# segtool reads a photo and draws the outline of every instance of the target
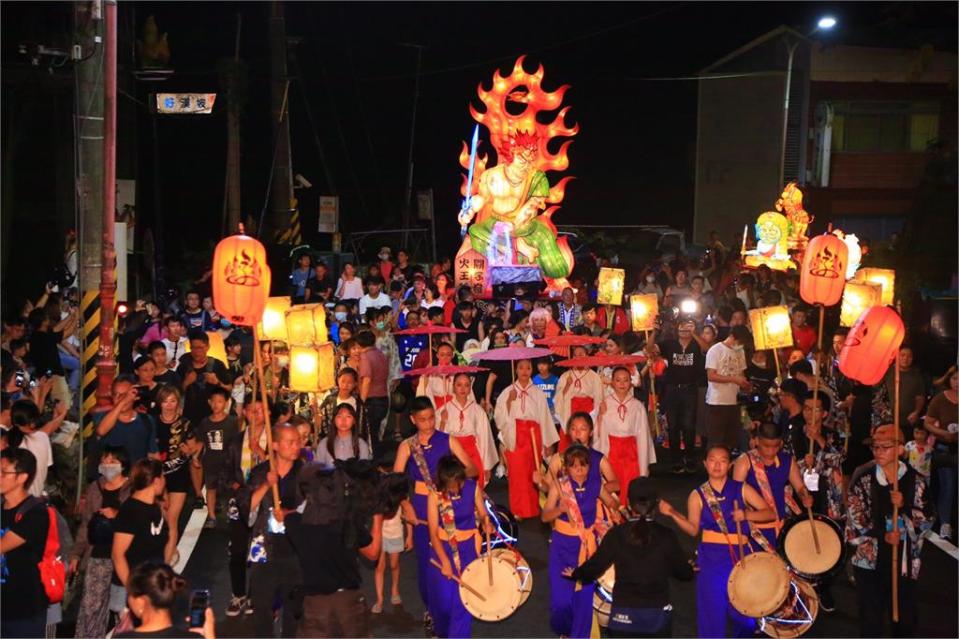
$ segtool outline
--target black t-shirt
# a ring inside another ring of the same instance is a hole
[[[787,452],[798,458],[803,457],[808,451],[808,439],[805,433],[805,420],[801,412],[794,416],[788,416],[787,412],[781,418],[781,425],[783,434],[784,448]]]
[[[747,367],[745,374],[747,380],[751,382],[753,386],[753,394],[760,395],[763,401],[767,400],[769,390],[776,378],[776,370],[769,368],[762,368],[750,362]]]
[[[184,440],[186,435],[190,429],[190,421],[181,416],[172,423],[166,423],[159,415],[154,420],[156,427],[156,434],[159,452],[162,460],[165,461],[175,458],[179,456],[179,446]]]
[[[48,601],[45,591],[40,579],[38,564],[42,559],[49,527],[49,516],[46,506],[40,503],[29,506],[17,517],[17,512],[22,503],[16,507],[8,509],[5,504],[0,513],[0,525],[4,534],[11,532],[25,540],[24,544],[0,556],[0,571],[2,575],[0,590],[0,620],[13,620],[31,616],[47,607]]]
[[[322,594],[331,594],[340,589],[359,589],[362,579],[359,569],[357,551],[344,543],[343,524],[337,523],[326,525],[303,525],[300,513],[291,513],[285,517],[286,534],[292,544],[300,563],[303,580],[302,588],[305,595]],[[356,531],[357,547],[362,548],[372,543],[372,537],[367,529],[360,527]]]
[[[224,420],[214,421],[209,417],[203,419],[195,429],[197,437],[204,445],[203,458],[225,458],[226,443],[239,431],[236,418],[228,414]]]
[[[705,358],[696,340],[691,340],[685,349],[677,339],[670,339],[659,344],[661,354],[668,364],[664,376],[666,384],[670,386],[685,385],[698,385],[705,376]]]
[[[336,285],[328,272],[322,279],[317,279],[313,277],[306,283],[306,287],[310,292],[309,302],[314,303],[327,299],[328,292],[331,295]]]
[[[243,365],[253,362],[254,353],[253,355],[254,342],[252,333],[248,328],[239,327],[231,331],[230,337],[239,340],[241,348],[240,360]]]
[[[184,416],[194,424],[199,424],[201,420],[212,413],[208,403],[209,395],[209,386],[206,381],[204,375],[210,372],[214,373],[222,384],[229,384],[231,379],[224,363],[217,359],[209,357],[204,365],[199,367],[196,366],[188,353],[180,363],[176,372],[181,379],[185,380],[187,375],[191,370],[196,372],[197,376],[195,381],[184,390]]]
[[[142,639],[146,638],[167,639],[195,639],[201,635],[184,628],[172,626],[166,629],[147,632],[131,631],[114,635],[115,639]]]
[[[124,533],[133,535],[133,539],[125,555],[130,572],[143,561],[164,562],[164,548],[169,538],[169,531],[161,510],[157,504],[147,504],[133,497],[124,502],[114,523],[115,533]],[[115,571],[112,583],[121,585]]]
[[[33,362],[37,377],[44,375],[48,369],[54,375],[65,375],[64,370],[60,362],[58,345],[62,340],[62,332],[44,332],[36,331],[31,334],[29,341],[30,347],[29,359]]]
[[[156,375],[155,380],[158,384],[174,386],[180,389],[181,385],[181,380],[176,371],[168,369],[161,374]]]

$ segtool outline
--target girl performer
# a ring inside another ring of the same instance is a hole
[[[593,626],[593,598],[595,585],[591,583],[576,583],[564,577],[564,572],[579,566],[595,552],[600,531],[604,531],[610,517],[604,513],[616,513],[616,502],[602,486],[601,476],[587,447],[575,443],[563,453],[564,470],[551,485],[542,517],[544,523],[553,522],[549,559],[550,595],[550,624],[553,631],[561,636],[584,639],[590,637]]]
[[[540,512],[537,489],[533,483],[533,473],[540,468],[541,461],[549,448],[558,442],[558,435],[549,410],[545,394],[531,382],[532,365],[530,360],[518,360],[515,365],[516,381],[502,392],[497,401],[494,415],[503,449],[503,455],[508,475],[509,489],[509,506],[514,516],[519,519],[538,516]]]
[[[471,637],[471,616],[462,603],[457,583],[451,577],[459,574],[480,554],[481,540],[477,522],[482,522],[485,531],[491,534],[494,530],[485,508],[481,488],[474,479],[467,479],[464,465],[452,454],[439,459],[437,473],[436,490],[428,496],[428,523],[431,546],[431,558],[440,564],[440,569],[429,563],[429,608],[437,637]]]
[[[613,372],[612,383],[613,392],[600,403],[595,448],[608,457],[617,478],[622,486],[627,486],[636,476],[649,476],[649,465],[656,462],[656,454],[649,427],[645,407],[633,396],[631,377],[627,367],[616,367]],[[622,504],[626,506],[626,493],[620,495]]]
[[[428,396],[432,401],[436,410],[440,410],[445,404],[452,399],[452,378],[448,375],[424,375],[419,377],[416,390],[416,396]],[[436,348],[437,366],[447,366],[452,365],[455,352],[453,346],[447,342],[443,342]]]
[[[561,375],[558,382],[554,402],[555,413],[561,425],[567,425],[571,416],[575,413],[584,412],[595,418],[600,404],[605,394],[602,379],[597,373],[586,367],[576,367],[568,370]],[[560,432],[559,451],[563,452],[571,443],[567,428]],[[577,346],[572,349],[572,357],[585,357],[589,353],[584,346]]]
[[[599,472],[603,482],[603,486],[611,495],[615,495],[620,485],[618,480],[608,459],[601,453],[592,447],[592,438],[594,427],[593,421],[589,414],[584,412],[573,413],[566,425],[566,430],[571,440],[570,445],[579,444],[586,447],[590,453],[590,464],[591,472]],[[557,452],[550,457],[546,472],[537,471],[534,475],[534,481],[542,492],[548,494],[549,486],[553,484],[553,479],[561,473],[563,466],[563,453]]]
[[[492,474],[492,470],[499,461],[487,413],[475,401],[472,389],[472,379],[464,372],[453,377],[453,398],[439,410],[440,430],[449,434],[460,444],[478,470],[478,484],[483,488]]]
[[[683,517],[665,501],[661,502],[660,511],[671,518],[687,535],[694,536],[701,530],[702,536],[697,552],[698,563],[700,571],[697,577],[697,620],[699,637],[752,637],[756,621],[742,615],[729,604],[727,588],[730,573],[738,559],[736,522],[742,522],[742,533],[746,549],[750,552],[757,551],[750,536],[749,522],[767,522],[776,519],[776,513],[766,504],[761,495],[749,486],[728,477],[730,466],[730,452],[724,445],[714,444],[706,451],[705,466],[709,480],[690,493],[687,502],[687,516]],[[755,510],[743,510],[742,505],[747,505]],[[731,634],[727,629],[728,622],[732,624]]]

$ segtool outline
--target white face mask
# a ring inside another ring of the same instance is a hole
[[[385,261],[389,259],[390,255],[391,254],[385,253],[380,253],[378,256],[381,261]]]
[[[99,464],[98,469],[101,476],[108,481],[110,481],[117,477],[122,471],[122,464]]]
[[[343,312],[339,311],[341,312],[335,312],[334,315],[335,317],[338,322],[342,322],[346,320],[347,318],[347,312]]]
[[[649,275],[646,277],[646,281],[651,284],[655,282],[656,279],[654,275]]]

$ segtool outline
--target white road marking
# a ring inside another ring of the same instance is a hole
[[[185,568],[196,545],[203,528],[207,515],[207,507],[201,509],[194,509],[189,519],[182,536],[178,541],[177,550],[179,558],[173,569],[177,574],[181,574]],[[202,490],[205,500],[206,492],[205,486]]]

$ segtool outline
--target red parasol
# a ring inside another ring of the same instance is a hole
[[[552,350],[545,348],[515,347],[505,347],[478,352],[472,355],[471,360],[506,361],[515,361],[527,359],[535,359],[552,355]]]
[[[604,343],[608,340],[605,338],[566,333],[559,335],[537,339],[534,340],[534,344],[545,346],[553,347],[552,350],[560,356],[564,354],[562,349],[565,349],[565,357],[570,357],[573,346],[580,346],[595,345]]]
[[[640,355],[596,355],[594,356],[580,357],[560,361],[556,363],[557,366],[568,367],[592,367],[627,366],[645,362],[647,357]]]
[[[437,334],[466,333],[466,330],[440,325],[428,325],[424,326],[399,330],[392,333],[394,336],[417,335],[428,335],[429,361],[431,366],[433,361],[432,344],[432,335]]]
[[[434,375],[440,375],[444,376],[453,375],[461,373],[476,373],[488,370],[487,368],[475,366],[451,365],[437,365],[413,369],[402,373],[407,376]]]

